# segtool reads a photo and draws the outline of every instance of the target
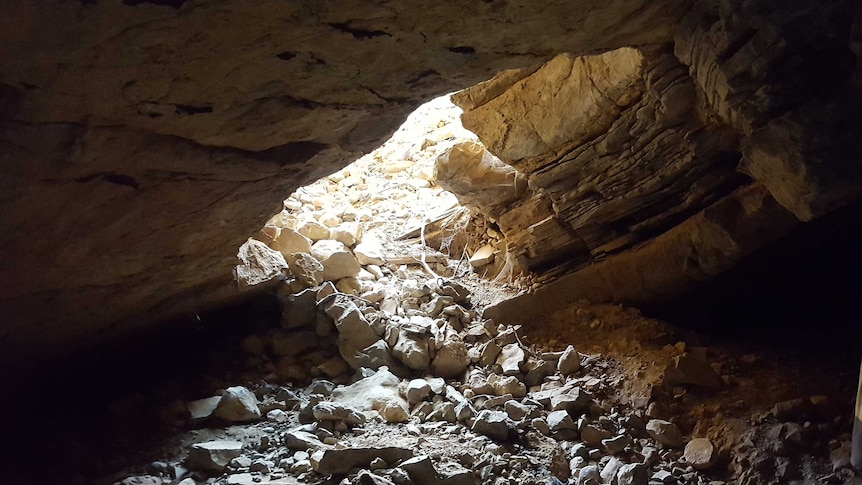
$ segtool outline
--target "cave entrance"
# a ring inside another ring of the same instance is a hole
[[[277,260],[280,252],[287,267],[278,278],[286,278],[290,292],[298,292],[330,281],[338,291],[377,301],[385,295],[386,285],[393,284],[393,272],[409,280],[409,272],[425,273],[423,277],[473,279],[486,302],[509,296],[526,284],[523,270],[507,257],[502,234],[494,227],[494,222],[476,210],[460,204],[457,196],[444,188],[447,184],[437,179],[439,159],[449,159],[450,150],[466,147],[487,153],[475,135],[462,126],[460,120],[461,109],[455,105],[448,94],[421,105],[384,144],[346,167],[297,190],[285,199],[283,210],[272,217],[254,237],[241,248],[239,256],[246,263],[237,267],[237,279],[250,284],[272,280],[272,267],[264,270],[249,261],[255,258],[249,245],[268,246]],[[493,281],[493,285],[479,284],[477,277]]]

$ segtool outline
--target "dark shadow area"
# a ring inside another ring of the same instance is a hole
[[[801,224],[782,240],[751,255],[731,270],[681,297],[660,306],[644,309],[645,313],[675,325],[705,332],[720,341],[744,341],[801,353],[812,352],[858,363],[858,357],[862,351],[862,202],[857,202],[809,223]]]
[[[281,309],[277,298],[272,293],[259,293],[238,304],[157,326],[162,330],[137,340],[102,350],[32,375],[24,385],[14,390],[6,388],[0,410],[8,418],[4,430],[7,443],[12,443],[0,461],[0,483],[19,483],[22,478],[33,479],[33,470],[38,470],[38,479],[29,483],[91,483],[94,478],[120,471],[127,461],[145,463],[159,456],[146,457],[182,425],[168,410],[176,409],[178,418],[184,409],[176,399],[193,400],[208,396],[214,389],[214,382],[209,376],[226,374],[232,369],[242,369],[245,356],[236,345],[244,336],[259,330],[279,325]]]

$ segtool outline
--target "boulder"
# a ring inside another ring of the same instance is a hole
[[[316,221],[307,221],[300,226],[297,231],[300,234],[313,241],[327,240],[330,236],[330,229]]]
[[[686,463],[690,465],[696,470],[702,471],[707,470],[715,464],[717,457],[716,449],[712,443],[708,438],[696,438],[691,440],[686,444],[683,455]]]
[[[646,423],[646,429],[649,435],[658,442],[669,448],[676,448],[681,447],[684,443],[684,438],[679,428],[674,424],[665,420],[653,419]]]
[[[394,463],[411,458],[414,452],[410,449],[398,447],[354,447],[350,448],[319,450],[311,455],[312,468],[322,475],[345,474],[355,468],[367,468],[375,458],[380,458],[388,463]]]
[[[471,428],[473,432],[484,435],[495,441],[502,441],[507,438],[509,432],[507,415],[502,411],[484,410],[477,415]]]
[[[269,282],[283,277],[284,270],[288,268],[288,264],[281,253],[270,248],[261,241],[250,238],[239,248],[237,256],[241,263],[235,267],[234,275],[239,284],[245,286],[253,286]]]
[[[576,351],[572,345],[569,345],[560,356],[558,363],[558,369],[561,374],[565,375],[569,375],[581,369],[581,363],[580,354]]]
[[[323,265],[323,279],[326,281],[335,281],[342,278],[349,277],[354,277],[360,272],[361,268],[356,258],[344,244],[338,241],[330,240],[322,240],[315,242],[311,249],[311,255]]]
[[[197,470],[215,472],[221,472],[231,460],[239,456],[243,447],[243,443],[239,441],[227,440],[218,440],[193,444],[190,449],[187,462],[190,469]]]
[[[277,236],[268,245],[273,249],[282,253],[285,258],[294,253],[311,253],[312,240],[293,230],[282,227]]]
[[[446,337],[441,348],[438,351],[431,364],[434,374],[444,377],[453,377],[461,375],[466,370],[470,363],[467,347],[461,338],[455,333],[449,333]]]
[[[384,254],[384,250],[382,245],[378,240],[367,238],[354,247],[354,254],[361,265],[381,265],[386,262]]]
[[[261,418],[261,412],[257,404],[257,400],[254,394],[246,388],[241,386],[235,386],[226,389],[213,413],[213,415],[226,421],[231,422],[246,422],[255,421]]]
[[[306,252],[296,252],[288,255],[286,259],[291,274],[298,280],[305,285],[311,287],[320,285],[324,280],[324,266],[315,258],[310,254]]]

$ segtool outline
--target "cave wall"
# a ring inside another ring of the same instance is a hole
[[[578,259],[610,283],[613,260],[632,274],[641,274],[659,261],[684,262],[658,265],[669,279],[645,277],[630,286],[664,294],[696,275],[712,275],[785,232],[792,223],[814,219],[860,195],[858,93],[848,81],[858,72],[851,33],[856,2],[837,1],[822,5],[772,1],[616,0],[557,1],[391,2],[188,0],[8,0],[0,17],[0,168],[0,355],[11,363],[62,354],[137,332],[167,318],[193,318],[197,312],[241,296],[230,278],[237,247],[266,221],[290,191],[342,166],[380,144],[420,102],[491,79],[460,96],[467,122],[500,158],[526,174],[532,199],[547,215],[536,227],[530,203],[507,207],[509,230],[519,234],[538,265]],[[692,227],[709,228],[720,240],[693,239]],[[595,298],[627,299],[615,283]],[[675,241],[676,253],[662,251],[661,241]],[[705,267],[711,247],[719,261]]]
[[[498,71],[538,64],[561,52],[590,53],[624,46],[668,42],[691,0],[640,1],[612,0],[572,2],[497,2],[341,1],[137,0],[12,0],[4,2],[0,25],[0,171],[0,356],[18,365],[129,335],[169,318],[192,318],[203,309],[239,297],[230,275],[238,246],[280,208],[281,200],[294,189],[339,168],[381,143],[420,102],[486,80]]]
[[[533,196],[492,214],[506,238],[504,250],[534,270],[558,272],[559,264],[571,265],[565,274],[532,294],[501,303],[485,312],[486,316],[505,322],[519,322],[535,317],[539,309],[583,299],[649,305],[669,301],[730,269],[748,255],[782,238],[798,223],[811,221],[855,200],[862,194],[862,151],[857,141],[862,133],[858,84],[854,82],[857,60],[852,53],[855,42],[852,23],[859,11],[856,2],[831,2],[825,5],[731,1],[697,3],[683,18],[671,43],[627,48],[589,56],[560,55],[541,67],[507,72],[452,97],[465,111],[461,120],[493,154],[519,171],[533,193],[548,200],[540,205]],[[506,219],[527,206],[550,207],[545,217],[512,227]],[[537,251],[557,257],[550,263],[534,256]]]

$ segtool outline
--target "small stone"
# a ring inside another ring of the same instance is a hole
[[[196,421],[203,420],[211,416],[221,400],[223,396],[213,396],[211,397],[197,400],[186,403],[186,407],[189,413],[190,420]]]
[[[567,411],[552,411],[547,416],[547,422],[550,429],[552,431],[572,430],[577,428],[571,417]]]
[[[603,483],[602,480],[599,469],[598,469],[597,465],[588,465],[582,468],[581,468],[578,474],[577,481],[576,480],[577,485],[582,485],[599,484]]]
[[[632,443],[631,438],[625,435],[619,435],[615,437],[602,440],[601,442],[609,454],[615,455],[621,452],[628,446]]]
[[[470,264],[475,268],[479,267],[484,266],[493,262],[495,257],[495,250],[494,246],[488,244],[478,249],[470,258]]]
[[[601,445],[602,441],[610,438],[613,436],[610,432],[592,424],[583,427],[580,431],[581,440],[591,446],[596,447]]]
[[[298,430],[286,432],[284,436],[286,446],[291,449],[302,450],[314,449],[323,447],[323,443],[319,440],[317,436],[310,432]]]
[[[369,468],[371,470],[375,470],[388,468],[388,464],[382,459],[378,457],[377,457],[370,463]]]
[[[381,265],[385,263],[384,251],[382,245],[379,241],[372,239],[365,239],[354,247],[354,254],[361,265]]]
[[[530,406],[522,404],[517,401],[513,400],[507,400],[504,405],[504,409],[508,416],[512,421],[519,421],[525,418],[529,414],[531,410]]]
[[[569,345],[563,352],[560,357],[558,363],[558,369],[561,374],[565,375],[569,375],[581,369],[581,361],[579,353],[575,350],[573,346]]]
[[[271,342],[272,353],[277,357],[297,355],[317,346],[317,335],[311,330],[298,331],[278,330],[272,335]]]
[[[282,253],[287,259],[290,254],[297,253],[310,253],[312,244],[310,239],[297,232],[287,228],[284,228],[279,231],[277,237],[268,245],[273,249]]]
[[[234,272],[235,279],[241,286],[248,287],[269,282],[281,277],[284,270],[288,268],[287,262],[281,253],[270,248],[263,242],[250,238],[238,249],[237,257],[241,263],[235,267]]]
[[[501,411],[483,410],[477,416],[471,429],[473,432],[484,435],[495,441],[501,441],[506,439],[508,435],[507,415]]]
[[[696,438],[689,441],[686,445],[684,451],[684,455],[685,461],[695,469],[701,471],[709,469],[715,464],[716,458],[715,448],[711,441],[707,438]]]
[[[546,436],[550,434],[550,428],[545,418],[534,418],[531,422],[531,427],[542,434]]]
[[[424,455],[412,458],[402,463],[399,467],[407,472],[410,477],[411,481],[417,485],[436,485],[440,483],[440,480],[429,456]]]
[[[523,365],[526,359],[525,353],[518,343],[505,345],[497,359],[497,363],[501,366],[504,375],[511,376],[520,374]]]
[[[494,394],[499,396],[507,394],[511,394],[513,397],[518,398],[526,396],[526,386],[515,377],[513,376],[500,376],[496,374],[493,374],[488,377],[487,383],[492,387]]]
[[[611,457],[605,464],[602,468],[600,474],[603,483],[612,483],[617,476],[618,472],[623,465],[622,461],[615,457]]]
[[[287,263],[291,274],[304,285],[311,287],[317,286],[324,281],[323,273],[325,268],[316,258],[309,253],[302,252],[290,253],[286,258]]]
[[[441,348],[438,351],[431,364],[435,374],[444,377],[454,377],[460,375],[466,370],[470,363],[466,345],[460,337],[454,333],[450,333],[446,337]]]
[[[265,474],[269,474],[275,465],[273,461],[261,459],[257,459],[252,462],[249,468],[249,471],[254,473],[255,472]]]
[[[256,398],[254,394],[246,388],[241,386],[229,387],[222,396],[216,408],[213,412],[213,415],[228,422],[248,422],[260,419],[262,414],[258,407]]]
[[[325,226],[315,221],[307,221],[298,228],[297,232],[302,235],[313,241],[327,240],[330,236],[330,230]]]
[[[676,448],[684,445],[684,439],[682,433],[676,425],[667,421],[656,419],[647,422],[646,429],[650,436],[658,442],[670,448]]]
[[[619,485],[648,485],[649,479],[649,473],[648,469],[644,464],[637,463],[636,463],[622,465],[616,473],[616,483]]]
[[[347,277],[355,277],[359,272],[361,268],[356,258],[344,244],[340,242],[332,240],[319,240],[312,246],[311,255],[324,266],[323,277],[324,281],[335,281]]]
[[[348,406],[339,403],[326,401],[316,404],[312,409],[313,415],[316,420],[323,421],[343,421],[350,425],[356,425],[364,423],[366,419],[364,415],[358,410]]]
[[[280,409],[273,409],[268,412],[266,416],[268,420],[273,421],[280,423],[287,421],[288,417],[287,413]]]
[[[431,392],[431,385],[424,379],[412,379],[407,385],[405,391],[405,396],[408,402],[411,406],[425,399]]]
[[[232,460],[240,455],[243,445],[241,441],[223,440],[193,444],[189,452],[188,461],[189,467],[194,470],[199,470],[221,472],[227,465]]]

